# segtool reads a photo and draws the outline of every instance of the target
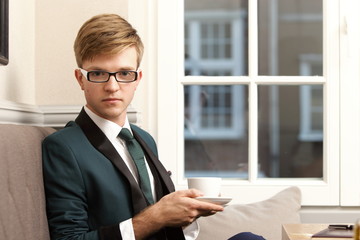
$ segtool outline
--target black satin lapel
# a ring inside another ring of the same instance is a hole
[[[147,144],[136,131],[133,130],[133,134],[134,136],[140,144],[145,152],[152,162],[156,168],[158,173],[159,173],[159,176],[163,181],[164,182],[168,192],[172,192],[175,191],[175,188],[171,179],[170,176],[169,172],[168,172],[160,161],[151,150],[149,146]]]
[[[123,160],[118,153],[111,143],[105,135],[101,130],[92,120],[86,113],[83,108],[75,121],[80,127],[92,145],[102,153],[106,158],[110,160],[113,164],[125,177],[128,181],[131,187],[133,208],[134,208],[134,214],[137,214],[147,206],[146,201],[137,183],[126,165]]]

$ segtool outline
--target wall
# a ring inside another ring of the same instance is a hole
[[[20,0],[11,0],[9,10],[9,64],[6,66],[0,66],[0,101],[2,104],[7,102],[34,105],[74,105],[83,104],[83,97],[74,77],[74,69],[77,68],[73,52],[73,42],[76,36],[78,30],[83,23],[92,16],[101,13],[116,13],[127,18],[128,8],[128,0],[122,0],[92,1],[79,0],[75,2],[71,0],[56,0],[52,1],[40,0],[37,1],[33,0],[24,1]]]
[[[0,66],[0,104],[6,101],[35,104],[35,63],[35,52],[34,48],[35,44],[35,0],[29,0],[25,1],[21,0],[9,0],[9,64],[6,66]]]
[[[36,5],[36,70],[35,74],[36,78],[36,104],[41,105],[82,105],[84,101],[83,95],[74,77],[74,69],[77,67],[73,51],[73,43],[78,30],[85,21],[94,15],[102,13],[116,13],[126,18],[127,16],[127,0],[108,0],[104,1],[86,0],[55,0],[51,1],[43,0],[37,0]]]
[[[154,19],[154,14],[149,23],[149,0],[115,0],[97,1],[93,0],[87,1],[56,0],[52,1],[40,0],[23,1],[19,0],[10,0],[9,46],[10,63],[6,66],[0,66],[0,123],[15,123],[36,124],[54,126],[63,126],[63,122],[66,122],[74,117],[84,103],[84,97],[74,77],[74,69],[77,68],[73,51],[73,43],[78,30],[85,21],[96,14],[105,13],[116,13],[129,20],[132,25],[137,29],[145,44],[146,50],[142,66],[144,76],[130,109],[131,115],[129,119],[147,129],[156,129],[156,93],[148,94],[148,85],[152,90],[156,89],[155,83],[148,83],[148,78],[155,79],[154,74],[155,70],[149,70],[153,77],[149,77],[146,61],[155,64],[153,60],[148,60],[148,52],[156,50],[151,47],[157,46],[153,41],[151,45],[147,43],[147,34],[155,36],[153,29],[157,26],[148,27]],[[145,123],[140,119],[146,119]],[[147,101],[150,96],[152,100]]]

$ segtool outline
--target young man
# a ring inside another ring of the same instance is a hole
[[[213,214],[224,209],[220,206],[195,200],[195,198],[202,195],[196,190],[175,191],[168,173],[157,158],[157,150],[153,138],[146,132],[128,123],[127,109],[142,78],[142,73],[139,67],[143,53],[143,45],[140,38],[128,22],[116,15],[98,15],[87,21],[80,30],[74,45],[75,55],[79,69],[75,69],[75,76],[85,96],[86,104],[75,121],[68,123],[65,128],[48,137],[43,144],[44,174],[47,202],[47,212],[52,239],[146,239],[184,239],[182,227],[190,224],[199,216]],[[151,193],[156,203],[151,205],[144,195],[138,183],[140,182],[138,170],[127,150],[125,142],[117,136],[122,128],[127,128],[139,142],[145,154],[146,166],[151,184]]]
[[[105,14],[96,16],[85,22],[79,31],[74,46],[76,60],[79,68],[75,70],[75,76],[85,96],[86,104],[75,121],[69,122],[65,128],[47,137],[43,143],[43,158],[44,180],[47,203],[47,213],[51,237],[53,239],[156,239],[183,240],[187,234],[187,239],[195,239],[198,229],[191,224],[199,217],[210,215],[223,210],[221,206],[196,200],[202,194],[195,189],[176,191],[168,173],[158,159],[155,141],[147,132],[129,123],[127,116],[127,109],[142,78],[142,73],[139,67],[143,53],[143,45],[136,31],[126,20],[115,14]],[[131,154],[134,147],[136,150],[138,158]],[[127,131],[127,136],[121,134]]]

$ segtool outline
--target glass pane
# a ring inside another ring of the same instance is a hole
[[[323,66],[322,62],[323,36],[322,38],[323,26],[323,11],[322,0],[258,0],[258,11],[259,9],[258,24],[259,28],[258,33],[259,37],[258,41],[259,47],[259,75],[284,76],[296,76],[323,75],[322,70]]]
[[[258,150],[260,171],[264,177],[273,178],[323,178],[323,85],[281,86],[271,85],[273,86],[259,86],[259,121],[258,140],[259,152]]]
[[[185,101],[185,123],[184,127],[185,145],[185,177],[198,176],[219,176],[225,178],[248,178],[248,130],[247,107],[246,109],[248,87],[241,85],[189,85],[184,87]]]
[[[247,75],[247,64],[248,34],[247,28],[248,26],[248,5],[247,0],[224,0],[220,1],[208,0],[185,0],[185,75],[200,75],[217,76],[226,73],[226,75],[238,76]]]

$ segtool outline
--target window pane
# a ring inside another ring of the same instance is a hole
[[[322,70],[323,66],[322,62],[323,36],[322,38],[323,26],[323,13],[322,0],[258,0],[258,6],[259,12],[258,21],[259,29],[258,33],[259,55],[259,75],[284,76],[296,76],[323,75]]]
[[[247,0],[224,0],[220,1],[208,0],[185,0],[185,75],[213,75],[219,72],[226,72],[226,75],[231,75],[236,76],[247,75],[247,63],[248,35],[247,31],[248,21],[248,7]]]
[[[224,178],[247,178],[248,174],[248,131],[246,102],[248,86],[236,85],[190,85],[184,87],[185,95],[185,124],[184,128],[185,144],[185,177],[198,176],[220,176]]]
[[[314,178],[323,178],[323,172],[323,89],[322,85],[281,86],[271,85],[273,86],[259,86],[259,124],[258,139],[259,151],[258,151],[260,168],[265,177],[276,178],[303,178],[307,177]]]

